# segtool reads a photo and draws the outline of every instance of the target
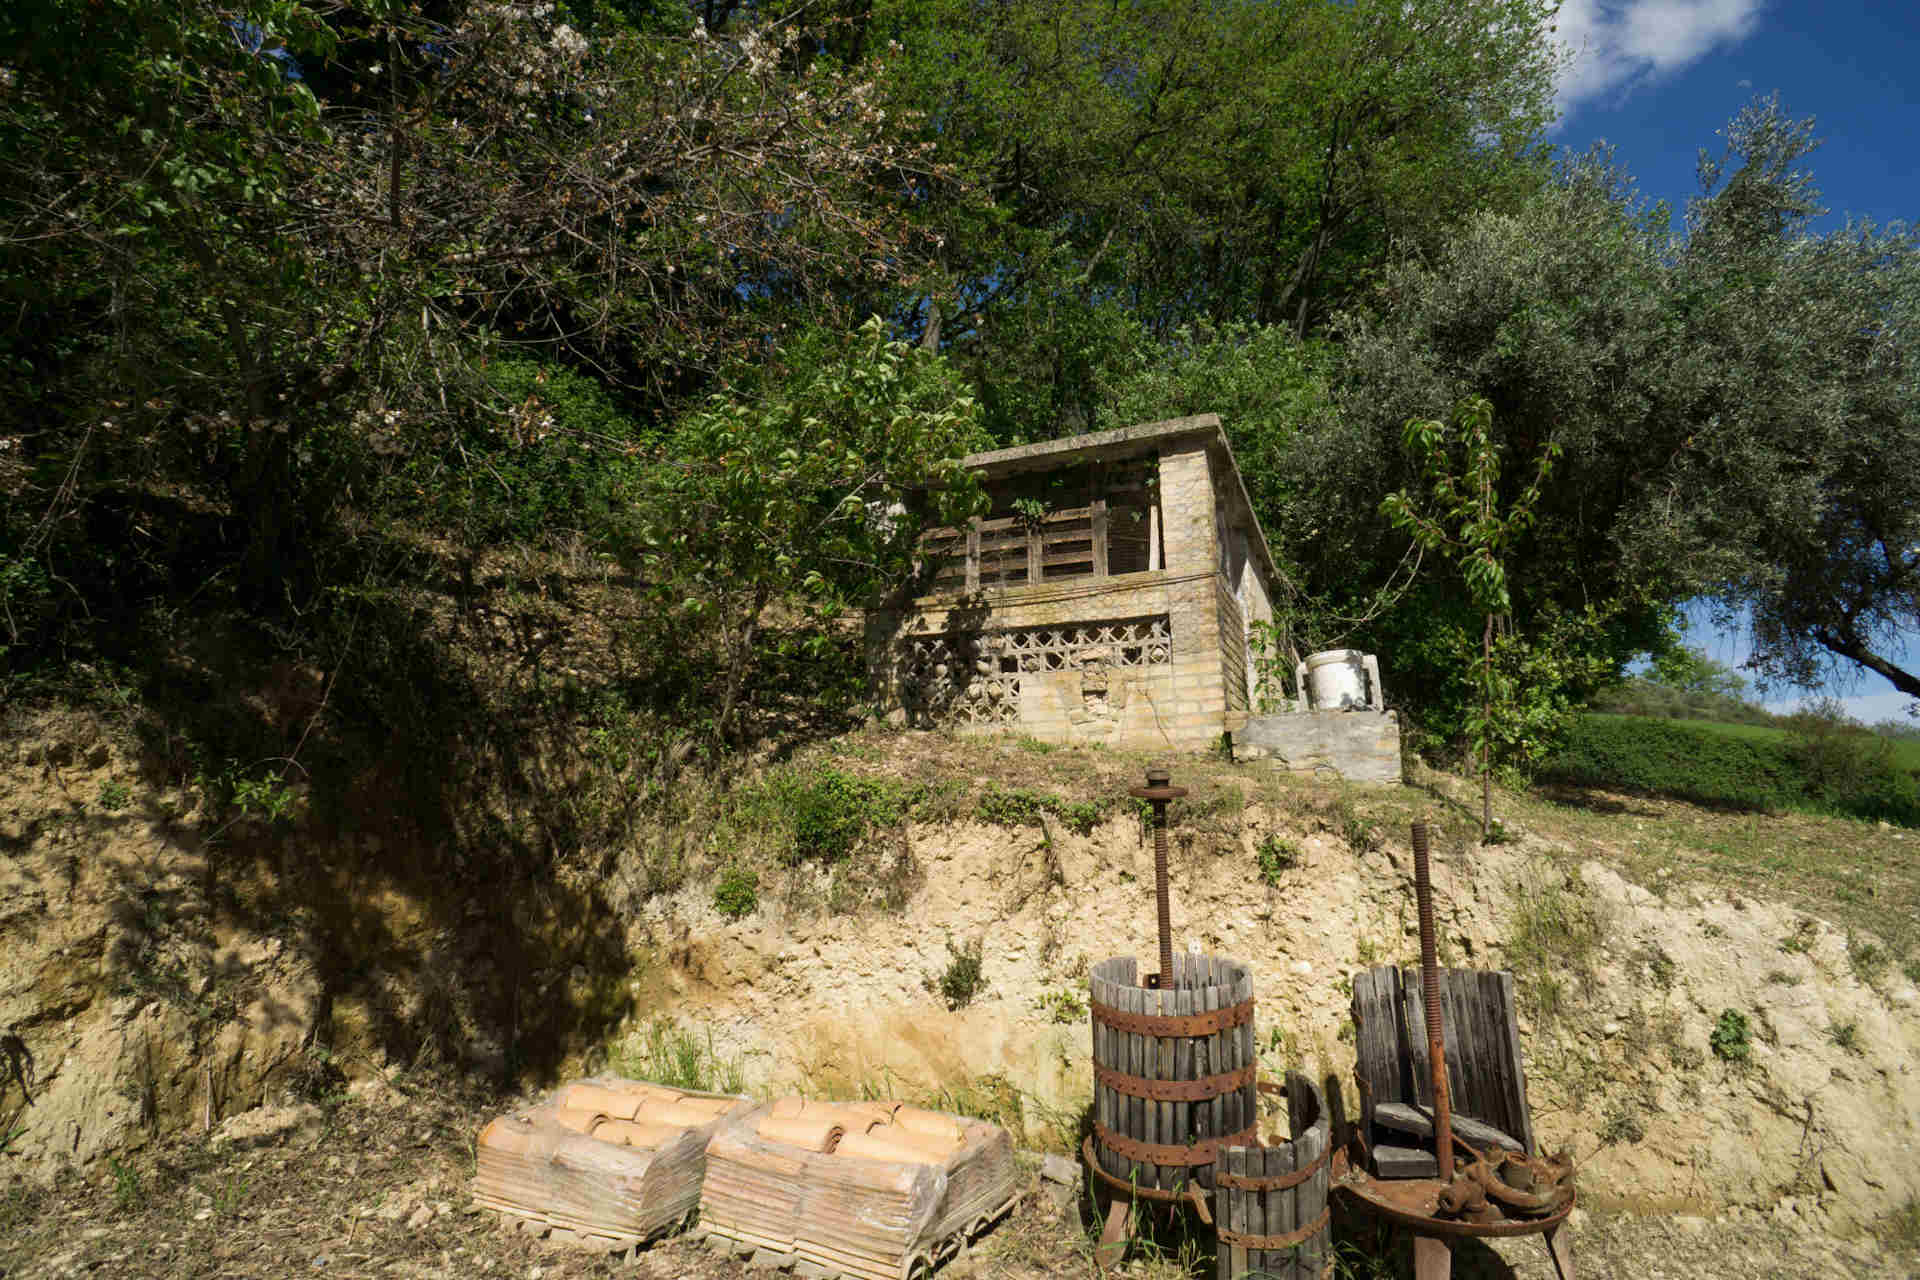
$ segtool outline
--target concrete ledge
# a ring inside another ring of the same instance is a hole
[[[1362,782],[1401,783],[1401,733],[1396,711],[1309,711],[1250,717],[1231,734],[1235,761],[1271,761],[1274,767],[1297,773]]]

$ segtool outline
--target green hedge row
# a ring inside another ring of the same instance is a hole
[[[1659,718],[1591,713],[1578,716],[1564,746],[1542,769],[1543,780],[1645,791],[1706,804],[1768,810],[1797,809],[1920,826],[1920,777],[1896,765],[1886,740],[1861,732],[1796,733]]]

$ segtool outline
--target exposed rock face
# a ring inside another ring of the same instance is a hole
[[[213,1125],[285,1088],[307,1061],[307,1046],[326,1008],[312,953],[295,925],[270,935],[219,917],[200,836],[164,809],[182,797],[153,794],[109,743],[78,718],[50,719],[0,749],[0,1067],[0,1118],[19,1131],[7,1148],[14,1169],[50,1179],[64,1163],[84,1165],[180,1127]]]
[[[1505,965],[1520,915],[1555,893],[1598,921],[1598,941],[1582,962],[1557,975],[1560,1011],[1522,1019],[1535,1126],[1550,1150],[1570,1145],[1582,1165],[1581,1192],[1591,1205],[1707,1215],[1741,1205],[1820,1213],[1844,1228],[1883,1216],[1920,1190],[1920,1027],[1907,981],[1894,971],[1875,989],[1853,975],[1843,934],[1785,907],[1672,885],[1659,897],[1571,850],[1521,845],[1439,851],[1435,868],[1444,960],[1457,965]],[[1088,837],[966,824],[912,829],[908,838],[926,881],[901,913],[822,918],[815,910],[783,910],[780,893],[763,892],[760,912],[738,923],[718,917],[703,886],[650,902],[641,930],[670,961],[667,981],[681,1017],[711,1031],[721,1053],[740,1056],[754,1084],[1018,1089],[1031,1123],[1077,1115],[1092,1091],[1084,995],[1087,964],[1113,954],[1153,955],[1152,847],[1131,818],[1111,821]],[[1369,963],[1418,963],[1410,861],[1390,831],[1370,853],[1298,816],[1256,806],[1175,841],[1174,939],[1248,962],[1256,976],[1258,1034],[1268,1075],[1293,1065],[1352,1079],[1345,975]],[[928,987],[952,960],[948,945],[982,940],[986,987],[967,1007],[953,1011]],[[1745,1010],[1753,1029],[1749,1060],[1734,1064],[1713,1053],[1708,1038],[1723,1008]],[[1255,848],[1268,833],[1290,839],[1302,856],[1274,888],[1257,878]]]
[[[315,927],[298,909],[268,911],[236,881],[231,845],[209,847],[184,795],[146,784],[110,740],[76,719],[47,718],[0,742],[0,1134],[10,1134],[5,1172],[45,1179],[181,1129],[226,1131],[236,1142],[299,1111],[235,1120],[250,1108],[295,1106],[329,1068],[315,1046],[333,1045],[350,1077],[384,1066],[374,1016],[427,1025],[427,977],[440,973],[453,996],[489,977],[488,950],[537,919],[454,928],[393,891],[349,886],[382,927],[385,952],[333,936],[332,963],[362,966],[357,985],[328,992]],[[1862,982],[1842,931],[1789,907],[1666,880],[1658,894],[1625,879],[1591,851],[1525,841],[1481,850],[1442,840],[1434,862],[1444,960],[1461,965],[1513,964],[1525,918],[1555,893],[1598,923],[1597,941],[1578,962],[1541,971],[1559,984],[1557,1003],[1534,981],[1522,1029],[1537,1130],[1549,1147],[1573,1147],[1587,1204],[1708,1215],[1739,1207],[1851,1227],[1899,1209],[1920,1187],[1920,992],[1893,966]],[[1091,1094],[1084,973],[1109,954],[1153,954],[1152,845],[1129,815],[1079,837],[1063,827],[915,826],[903,837],[912,872],[902,911],[825,915],[823,882],[763,882],[758,911],[737,922],[717,914],[708,884],[649,899],[631,921],[628,954],[659,959],[634,982],[643,1008],[711,1029],[718,1051],[741,1058],[753,1086],[947,1087],[958,1103],[1019,1100],[1033,1141],[1060,1120],[1068,1130]],[[1176,942],[1237,957],[1255,972],[1258,1032],[1268,1075],[1290,1067],[1350,1076],[1346,976],[1366,964],[1414,961],[1417,949],[1404,825],[1351,846],[1340,821],[1305,804],[1217,811],[1176,833],[1172,906]],[[954,951],[979,941],[986,984],[966,1007],[950,1010],[937,991]],[[609,972],[552,966],[529,975],[530,990],[597,993]],[[1748,1020],[1746,1061],[1723,1059],[1709,1039],[1724,1009]],[[1272,886],[1261,881],[1259,847],[1270,837],[1290,847]],[[470,1063],[497,1051],[488,1040],[461,1034]]]

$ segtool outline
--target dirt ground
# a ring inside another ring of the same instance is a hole
[[[320,1107],[281,1112],[285,1131],[174,1137],[84,1178],[74,1174],[44,1188],[18,1182],[0,1192],[0,1277],[13,1280],[82,1276],[120,1277],[495,1277],[553,1280],[622,1276],[724,1280],[763,1275],[687,1236],[663,1241],[631,1258],[595,1257],[512,1233],[468,1201],[476,1132],[508,1102],[444,1078],[396,1077],[390,1084],[362,1085]],[[1679,1280],[1683,1277],[1910,1277],[1920,1275],[1920,1252],[1865,1237],[1845,1241],[1755,1215],[1714,1220],[1581,1214],[1575,1236],[1579,1274],[1586,1280]],[[1056,1207],[1037,1176],[1011,1217],[939,1274],[950,1280],[1028,1280],[1032,1277],[1092,1275],[1084,1213]],[[1337,1275],[1358,1280],[1408,1274],[1405,1245],[1360,1224],[1340,1225]],[[1551,1280],[1547,1254],[1535,1241],[1462,1249],[1454,1273],[1472,1280]],[[1144,1280],[1213,1276],[1212,1260],[1196,1242],[1137,1250],[1122,1272]]]

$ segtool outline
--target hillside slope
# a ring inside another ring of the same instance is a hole
[[[617,862],[606,883],[620,909],[587,927],[558,911],[579,886],[497,902],[485,881],[414,883],[360,835],[343,845],[316,824],[211,824],[180,794],[152,788],[112,734],[79,716],[36,722],[1,763],[0,1002],[13,1070],[0,1105],[10,1120],[2,1175],[12,1184],[111,1187],[144,1145],[166,1152],[246,1129],[263,1103],[341,1105],[348,1092],[442,1063],[477,1088],[466,1118],[583,1065],[636,1062],[671,1024],[699,1070],[734,1069],[754,1092],[909,1093],[1001,1119],[1028,1148],[1069,1147],[1090,1091],[1083,975],[1105,955],[1152,953],[1152,844],[1126,791],[1145,761],[1128,755],[874,731],[828,741],[746,779],[633,857],[677,849],[673,886],[646,890],[636,866]],[[1588,1206],[1697,1217],[1754,1214],[1815,1235],[1884,1232],[1920,1199],[1920,1009],[1912,952],[1920,847],[1909,833],[1839,820],[1732,815],[1588,792],[1500,798],[1516,839],[1484,848],[1446,776],[1401,789],[1326,788],[1208,757],[1177,760],[1172,910],[1176,942],[1234,955],[1254,969],[1264,1067],[1351,1078],[1346,1006],[1355,969],[1417,956],[1406,823],[1423,814],[1438,825],[1435,870],[1445,960],[1516,970],[1532,1101],[1543,1140],[1574,1149]],[[798,857],[778,830],[799,795],[838,797],[857,817],[839,856]],[[738,919],[716,907],[716,885],[749,872],[757,888]],[[519,1023],[489,1022],[505,973]],[[503,1053],[518,1028],[540,1027],[537,1051]],[[1744,1055],[1723,1024],[1729,1009],[1745,1021]],[[515,955],[573,958],[512,971]]]

